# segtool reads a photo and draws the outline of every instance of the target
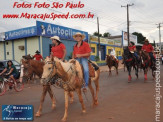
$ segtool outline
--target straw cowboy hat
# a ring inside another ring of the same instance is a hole
[[[78,34],[79,35],[82,37],[82,41],[85,37],[85,35],[79,32],[78,32],[74,35],[73,36],[74,40]]]
[[[59,37],[58,36],[54,36],[49,39],[53,40],[53,39],[58,41],[61,42]]]

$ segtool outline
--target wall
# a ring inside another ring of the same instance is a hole
[[[19,61],[23,58],[21,57],[25,55],[25,49],[24,50],[20,50],[19,47],[20,46],[24,46],[25,47],[25,39],[16,39],[18,40],[14,40],[14,52],[15,60],[19,62],[21,62]]]
[[[13,55],[12,52],[13,54],[12,48],[13,50],[12,45],[12,41],[5,41],[6,55],[6,59],[11,59],[9,60],[13,59]],[[9,54],[7,54],[8,51]],[[7,45],[7,43],[8,43],[8,44]]]
[[[50,55],[50,45],[52,44],[52,40],[51,42],[50,38],[44,37],[42,37],[42,48],[43,54],[42,52],[44,59],[45,57]],[[69,59],[69,57],[73,51],[73,46],[77,43],[75,41],[67,40],[61,40],[62,42],[66,47],[67,55],[66,54],[66,59]]]
[[[35,55],[36,50],[39,50],[39,38],[41,37],[30,37],[26,39],[27,41],[27,54]]]
[[[4,60],[5,59],[4,54],[4,42],[0,42],[0,60]]]
[[[90,60],[95,60],[95,58],[97,55],[97,45],[96,44],[92,44],[91,42],[90,47],[94,47],[95,49],[95,53],[92,52],[90,58]]]

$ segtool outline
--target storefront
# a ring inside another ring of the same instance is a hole
[[[71,56],[73,49],[73,45],[76,43],[72,36],[77,32],[80,32],[84,34],[86,36],[85,37],[84,41],[88,41],[88,32],[83,31],[65,27],[53,24],[37,21],[36,22],[36,26],[25,28],[20,29],[11,31],[5,32],[5,39],[4,41],[0,41],[0,60],[11,59],[15,60],[19,62],[24,54],[25,55],[29,54],[34,55],[36,50],[39,50],[44,58],[50,55],[50,51],[52,44],[50,37],[51,37],[55,35],[59,36],[62,42],[65,44],[67,52],[66,59],[69,59]]]
[[[122,58],[123,49],[121,45],[122,45],[122,40],[121,42],[122,38],[121,37],[117,38],[110,39],[106,38],[101,38],[100,36],[100,44],[101,56],[101,60],[105,60],[106,55],[109,55],[111,51],[112,48],[114,48],[116,52],[116,55],[119,60],[123,59]],[[91,59],[92,60],[96,60],[97,57],[99,57],[98,52],[99,52],[99,48],[98,37],[94,36],[90,36],[90,41],[89,39],[91,50],[92,48]]]

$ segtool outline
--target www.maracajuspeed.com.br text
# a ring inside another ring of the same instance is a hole
[[[53,13],[47,14],[49,13],[39,14],[32,14],[28,13],[14,14],[3,14],[3,18],[6,19],[19,19],[17,18],[21,19],[19,18],[32,19],[43,19],[41,20],[49,19],[53,19],[53,20],[57,18],[60,19],[78,19],[82,18],[80,19],[89,18],[93,18],[94,16],[95,15],[90,12],[87,14],[71,14],[68,12],[65,14],[57,14]]]

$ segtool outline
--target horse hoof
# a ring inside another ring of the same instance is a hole
[[[82,113],[86,113],[86,110],[82,110]]]
[[[53,111],[56,107],[56,105],[54,104],[52,104],[52,109]]]
[[[36,117],[40,117],[41,115],[38,111],[35,115]]]
[[[62,118],[62,120],[60,121],[65,122],[66,120],[66,118]]]

